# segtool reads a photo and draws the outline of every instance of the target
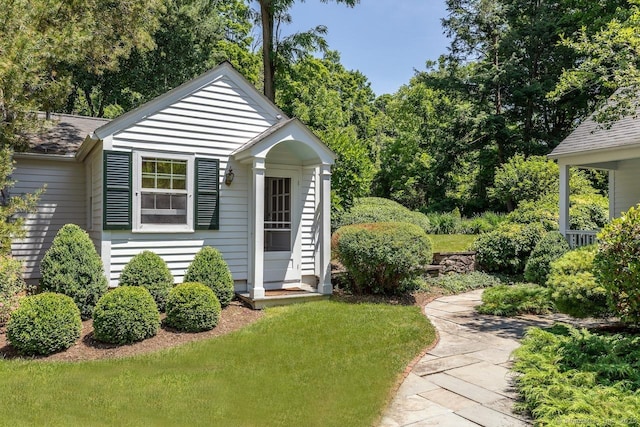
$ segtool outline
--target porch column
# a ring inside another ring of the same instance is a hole
[[[332,292],[330,260],[331,262],[331,221],[330,217],[331,211],[331,166],[327,164],[323,164],[320,168],[321,190],[320,221],[320,260],[320,270],[318,292],[324,294],[331,294]]]
[[[264,266],[264,200],[265,178],[265,159],[261,158],[254,158],[252,171],[253,179],[252,191],[253,203],[253,229],[254,233],[253,240],[253,264],[252,269],[253,285],[249,296],[253,299],[265,297],[265,292],[263,280]]]
[[[566,237],[566,231],[570,228],[569,206],[570,186],[569,188],[570,172],[570,165],[566,164],[559,160],[560,178],[559,205],[559,228],[562,235]]]

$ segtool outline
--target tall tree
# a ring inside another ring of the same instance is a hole
[[[262,29],[262,46],[264,78],[264,93],[270,100],[275,101],[275,87],[274,83],[275,79],[277,59],[278,45],[276,37],[279,34],[275,30],[276,22],[291,20],[288,10],[294,5],[295,0],[258,0],[260,8],[259,12]],[[321,34],[327,29],[321,26],[315,29],[305,33],[300,33],[289,39],[290,42],[296,42],[305,44],[308,46],[322,46]],[[355,6],[361,0],[335,0],[336,3],[343,3],[350,7]],[[319,0],[324,3],[328,3],[330,0]],[[293,51],[290,46],[289,51]]]
[[[151,35],[158,23],[157,17],[161,6],[159,0],[92,0],[77,2],[58,0],[45,1],[11,0],[0,0],[0,27],[3,33],[0,42],[0,143],[22,148],[25,134],[36,120],[31,111],[38,109],[49,111],[60,108],[64,103],[71,86],[70,67],[80,66],[95,73],[101,73],[117,66],[119,58],[128,56],[134,47],[152,47]]]

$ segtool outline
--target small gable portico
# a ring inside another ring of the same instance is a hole
[[[297,119],[287,119],[264,131],[232,153],[234,160],[249,167],[249,207],[251,214],[249,229],[250,241],[248,258],[252,267],[249,273],[248,294],[254,303],[267,298],[266,291],[274,289],[285,289],[289,286],[314,288],[318,294],[327,295],[332,293],[330,266],[330,169],[335,160],[335,155]]]

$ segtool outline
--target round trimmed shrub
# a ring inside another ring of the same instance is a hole
[[[212,289],[201,283],[188,282],[175,286],[168,295],[166,309],[167,316],[165,321],[167,325],[176,329],[188,332],[198,332],[212,329],[218,324],[221,311],[221,306],[215,294]]]
[[[598,249],[594,259],[594,273],[598,283],[606,290],[611,307],[624,323],[640,324],[640,205],[631,208],[619,218],[612,220],[598,235],[599,242]]]
[[[547,280],[550,268],[550,263],[556,260],[570,250],[569,244],[561,233],[556,231],[551,231],[546,234],[535,247],[528,260],[525,267],[524,276],[527,281],[541,285],[546,285]]]
[[[40,288],[45,291],[61,293],[72,298],[79,309],[83,319],[90,318],[94,307],[100,297],[107,291],[108,285],[101,260],[88,234],[78,226],[74,224],[67,224],[59,230],[50,247],[45,254],[40,265],[41,276],[40,283]]]
[[[82,327],[81,314],[73,299],[68,296],[56,293],[48,292],[26,297],[20,302],[20,306],[13,312],[7,326],[7,339],[20,353],[28,355],[47,355],[70,347],[79,339]]]
[[[570,251],[551,263],[547,286],[552,292],[552,299],[558,311],[577,318],[594,317],[608,317],[612,314],[607,302],[606,289],[598,284],[593,274],[593,262],[596,250],[595,244]]]
[[[132,258],[125,266],[120,276],[119,283],[120,286],[141,286],[145,288],[150,292],[156,303],[159,310],[165,311],[166,298],[174,283],[173,277],[167,265],[160,256],[151,251],[145,250]]]
[[[427,216],[420,212],[413,211],[392,200],[375,197],[357,198],[350,210],[341,214],[337,221],[337,227],[348,225],[369,223],[388,222],[402,222],[414,224],[418,226],[426,232],[429,232],[431,225]]]
[[[101,298],[95,308],[93,316],[94,336],[99,341],[115,344],[127,344],[142,340],[156,335],[160,325],[160,318],[157,306],[149,291],[145,288],[140,286],[123,286],[110,291]]]
[[[422,274],[426,265],[430,264],[432,257],[431,241],[421,228],[413,224],[392,222],[386,223],[357,224],[340,228],[336,233],[337,251],[339,260],[346,268],[353,279],[356,291],[376,293],[396,293],[405,290],[416,278]]]
[[[482,234],[475,240],[473,247],[476,252],[476,258],[478,263],[485,271],[512,274],[519,274],[523,272],[528,258],[536,245],[545,232],[543,226],[539,224],[531,224],[503,223],[495,230],[486,234]]]
[[[184,278],[184,282],[196,282],[204,284],[213,290],[222,307],[226,306],[230,303],[234,296],[234,283],[231,273],[227,264],[218,250],[212,247],[204,246],[196,255],[188,268]]]

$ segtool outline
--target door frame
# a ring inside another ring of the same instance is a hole
[[[291,251],[281,251],[263,252],[263,281],[265,289],[277,289],[282,288],[284,283],[293,282],[300,282],[301,278],[301,215],[302,211],[300,191],[301,167],[288,165],[274,164],[267,163],[265,170],[265,183],[267,178],[291,178],[290,198],[291,218]],[[281,278],[271,276],[269,267],[281,265],[286,262],[289,265]]]

